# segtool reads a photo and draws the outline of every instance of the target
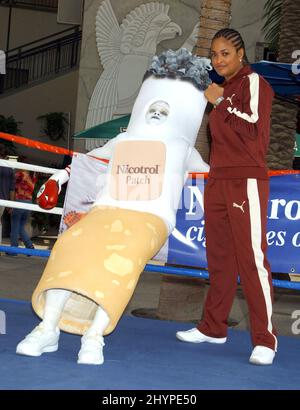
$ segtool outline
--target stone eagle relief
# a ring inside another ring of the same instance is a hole
[[[96,20],[96,41],[101,63],[104,69],[96,85],[89,103],[86,125],[89,128],[117,117],[130,113],[142,82],[143,76],[152,58],[156,53],[157,46],[161,41],[174,38],[183,34],[180,26],[171,20],[168,14],[170,6],[157,2],[151,2],[140,6],[131,11],[119,25],[109,0],[104,0],[97,11]],[[199,28],[198,22],[182,47],[191,51],[196,43],[196,38]],[[93,144],[98,143],[94,139]],[[88,148],[94,148],[94,145]]]

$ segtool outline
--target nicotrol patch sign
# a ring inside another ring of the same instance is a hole
[[[112,166],[110,181],[110,193],[113,199],[126,201],[131,200],[147,201],[156,199],[160,197],[162,189],[166,158],[166,149],[165,144],[159,141],[122,141],[116,144]]]

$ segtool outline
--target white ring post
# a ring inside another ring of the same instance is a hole
[[[43,173],[53,174],[59,170],[57,169],[51,168],[33,165],[32,164],[28,164],[16,161],[12,161],[8,160],[0,159],[0,166],[7,167],[15,169],[21,169],[26,170]]]

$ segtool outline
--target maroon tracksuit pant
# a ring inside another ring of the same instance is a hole
[[[271,319],[272,311],[273,292],[270,269],[266,256],[267,245],[266,240],[266,232],[267,210],[269,191],[269,181],[253,179],[235,179],[227,180],[210,178],[207,183],[204,196],[205,218],[208,268],[210,276],[210,286],[205,304],[203,318],[197,328],[207,336],[222,338],[227,336],[227,322],[237,287],[237,279],[239,274],[244,294],[248,304],[252,342],[254,346],[259,345],[265,346],[277,350],[277,341]]]

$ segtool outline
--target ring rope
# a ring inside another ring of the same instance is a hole
[[[0,138],[13,142],[37,149],[63,155],[76,155],[76,152],[59,147],[22,137],[0,132]],[[147,264],[144,270],[151,272],[157,272],[182,276],[188,276],[198,278],[210,279],[207,271],[204,270],[155,265]],[[11,201],[0,200],[0,204],[6,207],[15,208],[26,209],[45,213],[62,214],[63,210],[62,208],[54,208],[51,210],[44,210],[37,205]],[[57,171],[56,169],[38,166],[22,163],[15,161],[0,160],[0,166],[6,166],[12,168],[32,170],[31,171],[53,174]],[[23,254],[34,256],[49,257],[51,251],[43,250],[29,249],[16,247],[2,246],[0,244],[0,252]],[[274,286],[290,289],[300,290],[300,283],[296,283],[292,282],[273,279],[272,281]],[[275,170],[273,171],[269,171],[269,176],[278,176],[285,175],[300,174],[300,170]],[[191,172],[190,174],[194,179],[198,175],[203,175],[207,179],[208,173]],[[108,160],[102,160],[106,162]]]
[[[2,166],[14,169],[19,169],[32,171],[37,172],[50,174],[54,174],[55,172],[59,171],[58,169],[40,166],[25,163],[17,161],[8,160],[0,159],[0,166]]]
[[[53,214],[62,215],[63,211],[63,208],[57,207],[52,208],[51,210],[47,210],[42,208],[38,205],[30,203],[20,202],[16,201],[4,200],[0,199],[0,206],[2,206],[8,208],[13,208],[24,209],[36,212],[46,213]]]
[[[30,147],[37,149],[54,153],[59,154],[73,156],[77,152],[60,147],[55,146],[48,144],[43,143],[39,141],[6,133],[0,132],[0,138],[13,142]],[[271,170],[268,172],[269,176],[276,176],[296,174],[300,174],[300,170]],[[196,175],[203,174],[205,179],[206,177],[207,179],[208,173],[189,172],[190,177],[195,177]],[[107,163],[107,159],[99,159]]]
[[[180,276],[185,276],[189,277],[205,279],[209,279],[209,273],[205,270],[201,269],[197,269],[181,268],[177,266],[167,266],[147,264],[144,269],[144,271],[151,272],[166,274],[170,274]],[[0,245],[0,252],[13,253],[22,254],[32,256],[49,257],[51,252],[48,250],[41,250],[24,248],[16,247],[4,246]],[[283,280],[273,279],[272,282],[275,287],[278,287],[288,289],[300,290],[300,282],[291,282]]]
[[[72,156],[74,153],[74,151],[44,143],[43,143],[39,141],[26,138],[6,133],[0,132],[0,138],[29,147],[37,149],[54,153],[59,154]]]

